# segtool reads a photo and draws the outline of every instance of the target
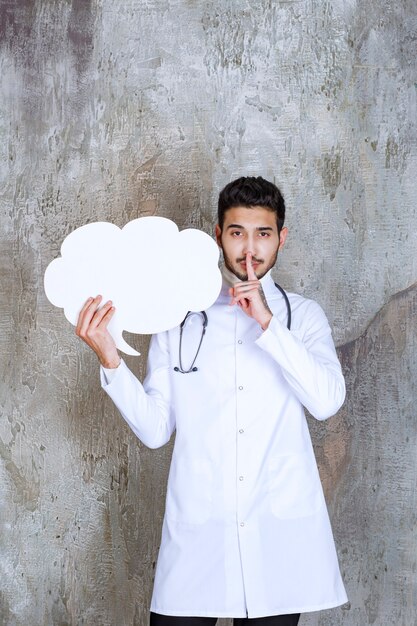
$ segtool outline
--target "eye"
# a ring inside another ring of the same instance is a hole
[[[270,233],[265,231],[261,231],[259,234],[261,238],[265,238],[270,237]]]
[[[241,235],[241,232],[239,231],[232,231],[231,234],[233,237],[237,237]]]

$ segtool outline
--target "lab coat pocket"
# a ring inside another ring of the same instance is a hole
[[[172,460],[167,490],[166,509],[166,517],[172,521],[185,524],[203,524],[210,516],[212,505],[212,473],[210,464],[205,461],[193,458],[193,459],[178,456]]]
[[[306,454],[298,453],[299,454],[278,455],[271,457],[268,467],[269,472],[268,487],[271,510],[276,517],[287,519],[305,517],[313,514],[325,503],[317,467],[314,461]]]

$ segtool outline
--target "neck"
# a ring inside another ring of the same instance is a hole
[[[234,273],[227,268],[225,264],[224,263],[221,267],[221,272],[223,279],[223,283],[227,283],[227,286],[232,286],[236,283],[241,281]]]

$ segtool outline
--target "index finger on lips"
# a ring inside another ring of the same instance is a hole
[[[248,278],[248,280],[257,280],[257,276],[256,275],[252,265],[252,253],[247,251],[246,256],[246,266]]]

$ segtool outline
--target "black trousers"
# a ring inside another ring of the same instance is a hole
[[[150,626],[215,626],[217,622],[217,618],[205,617],[179,617],[162,615],[151,612],[150,622]],[[301,614],[290,614],[288,615],[281,615],[250,619],[248,618],[235,618],[233,621],[234,626],[297,626]]]

